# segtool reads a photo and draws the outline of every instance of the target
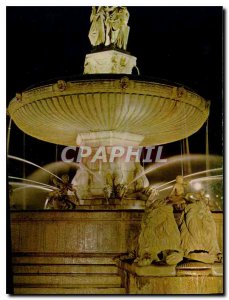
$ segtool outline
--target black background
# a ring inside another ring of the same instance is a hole
[[[129,26],[130,32],[127,50],[133,55],[137,57],[137,63],[141,74],[180,83],[192,89],[211,102],[211,107],[209,121],[209,132],[210,154],[222,155],[222,133],[223,87],[222,83],[223,77],[223,12],[222,7],[128,7],[130,14]],[[90,26],[91,7],[7,7],[7,105],[17,92],[21,92],[34,84],[55,78],[62,79],[67,76],[82,74],[85,55],[91,51],[91,46],[87,37]],[[56,145],[46,143],[23,134],[14,124],[11,133],[10,154],[26,158],[42,165],[55,160],[56,150]],[[191,153],[205,153],[205,125],[200,130],[189,138]],[[180,153],[180,142],[175,142],[165,146],[163,152],[164,156],[169,156]],[[59,157],[62,148],[60,145],[58,149]]]

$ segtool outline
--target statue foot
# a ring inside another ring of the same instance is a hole
[[[152,261],[152,259],[148,258],[143,258],[145,259],[141,259],[137,262],[138,266],[146,266],[151,265]]]
[[[196,252],[192,252],[185,256],[185,257],[192,260],[200,261],[200,262],[213,264],[217,259],[216,255],[211,254],[204,252],[194,253]]]
[[[171,265],[176,265],[183,260],[183,253],[179,252],[172,252],[172,253],[166,256],[165,260],[166,264]]]

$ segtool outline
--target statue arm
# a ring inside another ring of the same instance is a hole
[[[90,17],[90,21],[91,23],[96,15],[96,10],[95,6],[92,6],[92,11]]]
[[[109,13],[110,12],[114,11],[117,7],[116,6],[112,6],[112,7],[109,8],[108,6],[106,9]]]
[[[170,196],[174,195],[175,194],[176,186],[177,185],[174,185],[172,191],[171,190]]]

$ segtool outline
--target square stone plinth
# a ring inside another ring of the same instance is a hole
[[[101,51],[89,54],[87,54],[85,58],[84,69],[84,74],[132,74],[132,71],[135,66],[136,68],[136,62],[137,58],[133,56],[126,53],[115,50],[104,50],[106,51]]]
[[[188,273],[181,274],[180,272],[182,268],[178,268],[179,270],[174,266],[153,265],[141,267],[134,263],[123,262],[119,262],[118,266],[119,268],[119,273],[122,278],[122,283],[126,288],[127,294],[146,295],[163,295],[167,294],[172,295],[178,294],[180,295],[197,294],[201,295],[208,294],[223,294],[223,279],[220,264],[201,266],[200,267],[198,275],[196,269],[189,266]]]

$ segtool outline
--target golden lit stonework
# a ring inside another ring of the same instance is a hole
[[[219,211],[213,213],[210,195],[202,188],[208,179],[222,181],[222,162],[218,157],[211,160],[218,166],[209,168],[209,146],[206,132],[206,155],[198,155],[197,164],[204,161],[204,171],[191,171],[191,157],[187,138],[197,132],[208,120],[210,109],[210,102],[188,88],[178,84],[152,80],[141,76],[137,64],[137,58],[126,51],[129,37],[129,12],[126,6],[92,6],[88,36],[93,50],[85,56],[83,75],[71,81],[60,78],[53,83],[35,87],[17,94],[9,104],[8,112],[12,120],[24,133],[42,141],[64,146],[58,162],[56,145],[56,161],[43,167],[24,159],[8,154],[9,159],[29,164],[39,168],[27,178],[10,176],[9,189],[11,214],[14,290],[15,294],[202,294],[218,294],[223,292],[222,247],[223,217],[219,202],[214,203]],[[167,159],[160,158],[163,145],[180,140],[182,154],[168,159],[168,164],[163,164]],[[39,202],[35,212],[32,205],[27,209],[27,199]],[[43,194],[37,196],[30,187],[42,190]],[[150,160],[152,149],[157,153],[154,161]],[[151,149],[144,159],[140,154]],[[165,176],[166,172],[172,176],[172,180]],[[215,192],[218,201],[221,193]],[[66,156],[73,151],[71,158]],[[23,183],[28,190],[23,189]]]
[[[23,92],[20,102],[16,98],[11,101],[9,108],[9,112],[18,127],[28,134],[45,141],[68,146],[77,144],[77,136],[82,133],[108,131],[141,135],[142,139],[138,144],[144,146],[164,144],[176,141],[189,136],[197,131],[204,123],[207,119],[209,114],[209,103],[200,96],[190,90],[180,87],[135,79],[120,76],[120,78],[99,79],[95,77],[91,79],[83,78],[77,81],[67,82],[64,90],[60,89],[57,84],[43,86]]]

